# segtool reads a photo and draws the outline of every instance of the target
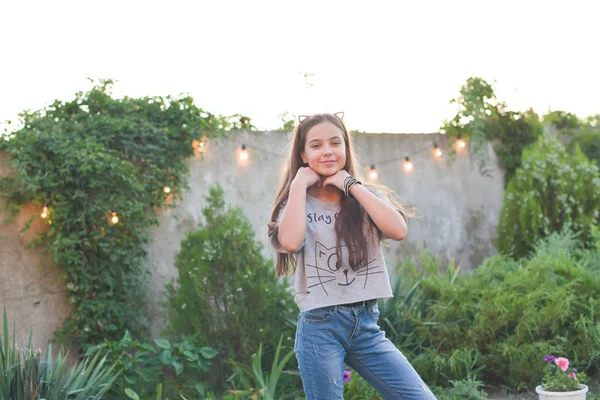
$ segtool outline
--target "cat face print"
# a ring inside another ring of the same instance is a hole
[[[328,290],[334,290],[334,287],[350,287],[358,289],[366,289],[371,275],[382,273],[380,265],[372,265],[376,259],[367,262],[355,271],[347,264],[347,247],[342,245],[340,249],[340,255],[336,250],[336,246],[328,247],[317,240],[314,247],[314,262],[310,263],[311,259],[307,257],[307,261],[306,266],[308,289],[315,288],[321,288],[327,296],[329,294]]]

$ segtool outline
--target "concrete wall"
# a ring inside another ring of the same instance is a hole
[[[491,177],[483,177],[472,164],[467,152],[458,153],[453,163],[448,161],[448,149],[443,136],[424,135],[355,134],[355,143],[359,159],[365,167],[365,176],[370,165],[374,163],[378,171],[378,182],[392,188],[404,203],[416,207],[418,216],[410,221],[408,239],[398,243],[394,242],[385,250],[391,272],[398,261],[425,248],[445,260],[454,259],[465,270],[475,267],[486,257],[494,253],[493,243],[503,196],[503,175],[497,164],[497,160],[490,147]],[[199,155],[188,160],[190,189],[176,208],[162,210],[159,216],[160,224],[151,230],[147,264],[151,272],[152,299],[149,308],[153,334],[158,336],[163,326],[163,315],[159,303],[163,298],[165,284],[177,276],[173,261],[184,236],[202,220],[202,210],[209,187],[218,181],[223,186],[228,203],[242,208],[253,224],[257,238],[265,243],[264,253],[269,256],[275,255],[266,244],[266,228],[288,145],[289,134],[277,132],[233,132],[228,137],[207,141],[203,157]],[[55,267],[40,271],[37,266],[44,257],[37,252],[23,249],[24,239],[18,232],[19,225],[0,225],[1,251],[0,302],[7,304],[10,314],[22,316],[17,328],[21,336],[32,328],[41,341],[51,338],[50,332],[68,312],[64,293],[64,284],[59,280],[41,277],[54,276]],[[439,160],[433,157],[431,150],[434,137],[446,154]],[[401,168],[405,155],[410,155],[415,169],[406,175]],[[238,159],[241,144],[246,144],[250,158],[243,164]],[[23,220],[38,210],[23,210]],[[34,301],[28,300],[33,293],[39,293]],[[34,309],[33,303],[40,302]]]

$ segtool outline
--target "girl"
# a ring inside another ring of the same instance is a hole
[[[294,132],[291,151],[281,186],[278,191],[269,225],[269,234],[272,244],[277,251],[277,275],[295,274],[295,299],[300,309],[294,347],[307,400],[318,399],[342,399],[344,362],[349,365],[369,382],[386,399],[436,399],[399,350],[387,339],[377,323],[379,313],[376,299],[393,297],[380,242],[384,237],[402,241],[407,235],[407,221],[404,210],[389,199],[389,190],[363,185],[359,179],[359,170],[349,134],[340,116],[329,114],[315,114],[301,120]]]

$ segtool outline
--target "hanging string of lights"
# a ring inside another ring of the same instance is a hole
[[[411,157],[431,149],[434,157],[440,159],[444,153],[436,141],[434,141],[432,145],[428,145],[410,154],[404,156],[403,160],[403,170],[408,174],[412,172],[414,168]],[[238,156],[240,163],[245,164],[250,159],[249,148],[281,158],[285,156],[262,148],[258,148],[242,143],[238,149]],[[370,164],[368,174],[368,178],[373,181],[377,180],[378,176],[377,167],[389,163],[401,160],[396,157],[389,159],[375,162]],[[205,137],[200,140],[193,140],[192,146],[199,154],[203,154],[206,148],[207,140]],[[116,225],[121,221],[116,210],[109,210],[108,215],[108,221],[110,226]],[[49,224],[53,223],[50,218],[51,210],[45,202],[40,216]],[[456,142],[456,151],[462,151],[466,146],[466,141],[458,134]],[[168,196],[171,192],[171,188],[165,184],[162,191]]]

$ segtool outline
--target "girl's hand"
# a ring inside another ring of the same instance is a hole
[[[339,190],[344,191],[344,185],[345,179],[349,176],[348,172],[344,170],[339,170],[336,174],[332,175],[325,179],[323,183],[323,187],[327,186],[328,185],[332,185],[338,188]]]
[[[320,183],[320,178],[318,174],[313,170],[309,167],[301,167],[298,171],[294,179],[293,183],[298,182],[306,188],[308,188],[316,183]]]

